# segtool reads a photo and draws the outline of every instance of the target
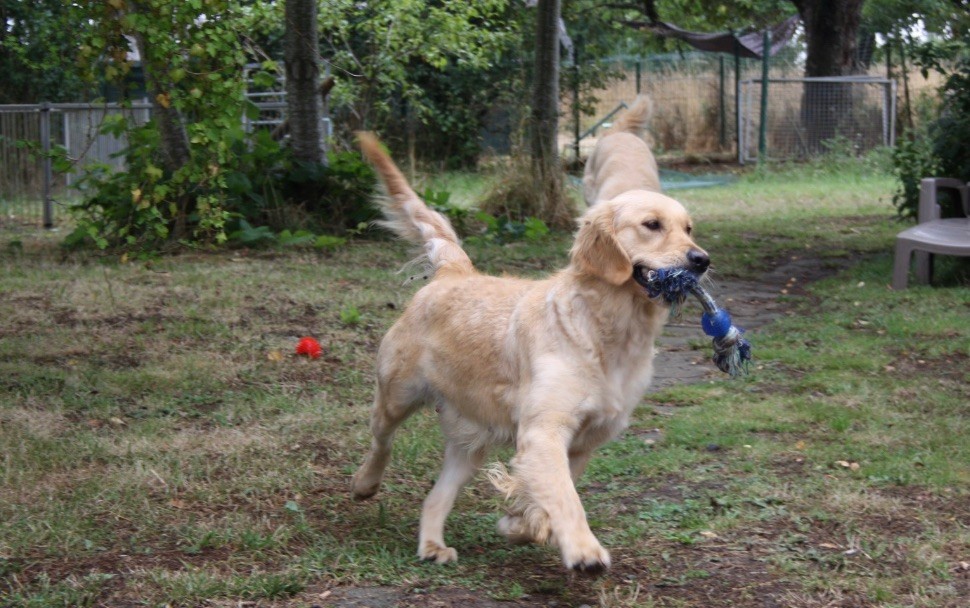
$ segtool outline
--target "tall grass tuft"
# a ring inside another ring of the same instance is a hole
[[[558,195],[553,197],[548,196],[538,183],[534,173],[531,158],[522,154],[514,154],[506,161],[496,165],[489,187],[484,194],[480,204],[481,210],[496,217],[504,217],[517,222],[523,222],[530,218],[539,218],[549,226],[564,229],[573,229],[574,219],[578,214],[577,206],[574,200],[568,196],[564,187],[559,189]]]

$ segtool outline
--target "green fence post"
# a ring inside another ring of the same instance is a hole
[[[766,139],[767,129],[768,91],[769,69],[770,45],[770,32],[766,30],[763,38],[762,63],[762,83],[760,115],[759,142],[759,163],[766,159],[767,137]]]
[[[740,67],[740,52],[739,43],[733,31],[731,32],[734,39],[735,79],[735,114],[736,136],[736,145],[739,164],[743,165],[745,160],[742,148],[741,116],[740,103],[741,83],[740,78],[741,74]]]
[[[719,54],[719,111],[720,133],[720,145],[722,152],[726,144],[726,107],[724,95],[725,91],[725,63],[723,54]]]

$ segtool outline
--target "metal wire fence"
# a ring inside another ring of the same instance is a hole
[[[602,62],[597,69],[610,70],[620,76],[606,87],[587,92],[572,90],[563,104],[560,126],[560,149],[565,159],[586,158],[595,146],[598,136],[639,92],[649,94],[654,102],[654,115],[648,130],[656,153],[681,156],[720,155],[746,162],[758,159],[761,129],[760,106],[764,64],[760,60],[705,53],[688,53],[646,57],[619,57]],[[897,112],[904,104],[893,80],[874,75],[886,72],[882,66],[872,66],[872,76],[853,77],[851,85],[802,79],[804,68],[794,53],[785,52],[768,60],[767,116],[765,122],[766,158],[773,160],[797,160],[823,154],[834,145],[849,146],[859,154],[875,146],[893,144]],[[939,83],[916,72],[904,76],[913,98],[934,94]]]
[[[759,75],[763,64],[758,60],[703,53],[688,53],[641,57],[620,57],[600,62],[599,69],[619,75],[608,87],[579,94],[579,104],[590,112],[576,113],[576,90],[564,104],[560,135],[561,150],[566,158],[585,158],[595,146],[598,134],[609,125],[614,114],[641,93],[649,94],[654,103],[654,113],[649,130],[656,153],[730,153],[734,148],[737,137],[737,96],[739,83]],[[775,77],[798,76],[803,69],[788,58],[774,58],[770,73]]]
[[[805,159],[818,156],[838,147],[840,151],[860,155],[881,146],[893,146],[895,138],[896,97],[895,82],[887,79],[862,76],[838,78],[796,78],[741,81],[739,159],[742,163],[766,159]]]
[[[123,117],[131,124],[143,124],[150,119],[152,108],[148,102],[122,106],[117,104],[44,104],[0,105],[0,226],[15,224],[53,226],[55,210],[71,206],[79,195],[75,188],[78,178],[95,163],[117,171],[125,168],[123,153],[127,145],[124,136],[117,136],[104,127],[117,118]],[[285,119],[285,95],[274,91],[272,99],[266,94],[255,94],[250,96],[259,112],[257,117],[241,117],[246,131],[279,126]],[[54,171],[52,150],[63,149],[71,168],[62,172]],[[323,116],[323,138],[330,139],[332,132],[330,116]]]
[[[115,116],[122,116],[142,124],[149,119],[150,104],[133,104],[128,108],[114,104],[33,104],[29,105],[0,105],[0,224],[35,224],[41,221],[46,228],[53,224],[54,204],[68,204],[73,193],[70,188],[80,174],[94,162],[117,169],[123,168],[124,162],[120,155],[126,144],[124,140],[104,131],[103,126]],[[63,148],[67,158],[73,160],[70,171],[58,172],[53,171],[51,151],[57,147]]]

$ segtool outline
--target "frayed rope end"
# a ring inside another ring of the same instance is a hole
[[[713,339],[714,354],[712,360],[721,371],[729,374],[732,378],[748,372],[748,365],[752,358],[751,344],[743,338],[743,331],[732,324],[731,316],[726,310],[719,308],[714,300],[699,284],[697,277],[692,272],[682,269],[661,269],[649,272],[645,287],[650,298],[661,298],[669,305],[676,307],[683,303],[688,293],[693,294],[700,302],[704,310],[701,320],[702,330]]]

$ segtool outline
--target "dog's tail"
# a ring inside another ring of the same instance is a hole
[[[358,132],[357,136],[364,156],[372,163],[384,186],[387,195],[377,199],[386,218],[379,223],[404,239],[423,247],[433,271],[445,268],[460,272],[471,272],[473,268],[471,260],[460,246],[460,242],[449,221],[439,213],[429,208],[412,189],[404,176],[385,151],[376,136],[368,132]]]
[[[649,96],[641,94],[637,96],[626,112],[622,114],[620,118],[614,122],[610,132],[614,133],[627,132],[641,137],[649,122],[653,113],[653,103]]]

